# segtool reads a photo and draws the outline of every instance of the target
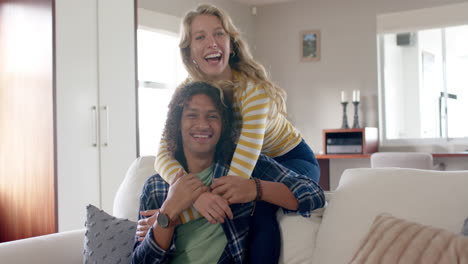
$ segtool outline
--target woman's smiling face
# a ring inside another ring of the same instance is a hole
[[[196,63],[198,69],[211,79],[216,80],[232,80],[232,75],[229,60],[231,49],[230,37],[223,27],[221,21],[216,16],[210,15],[199,15],[194,18],[191,25],[191,38],[190,51],[192,63]]]

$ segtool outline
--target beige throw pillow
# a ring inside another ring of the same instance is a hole
[[[391,264],[402,263],[415,264],[419,263],[429,264],[433,263],[444,264],[468,264],[468,238],[442,229],[423,225],[397,218],[386,214],[377,216],[369,232],[350,262],[352,264],[364,264],[369,263]]]

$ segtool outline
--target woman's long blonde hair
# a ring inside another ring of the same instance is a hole
[[[270,116],[279,113],[286,115],[286,92],[281,88],[269,80],[265,68],[253,59],[247,44],[241,37],[239,31],[236,27],[227,13],[213,5],[205,4],[201,4],[194,10],[188,12],[184,17],[182,21],[181,34],[181,38],[179,46],[184,64],[190,76],[193,80],[210,81],[207,76],[196,67],[192,62],[190,54],[191,34],[191,25],[195,17],[202,15],[212,15],[218,18],[221,22],[223,27],[230,37],[230,41],[232,49],[232,53],[229,60],[230,68],[240,73],[242,82],[237,89],[246,89],[247,84],[247,80],[254,82],[257,85],[262,85],[269,97],[274,103],[271,107]],[[219,86],[227,85],[225,81],[223,84],[216,84]],[[230,81],[228,84],[233,85]]]

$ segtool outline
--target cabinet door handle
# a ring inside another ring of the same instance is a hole
[[[97,147],[98,142],[98,120],[97,115],[98,115],[97,111],[97,107],[96,106],[92,106],[94,126],[94,136],[92,144],[93,147]]]
[[[109,146],[110,137],[109,136],[109,107],[107,106],[103,106],[104,112],[105,110],[106,124],[106,131],[105,135],[106,135],[105,139],[102,141],[104,142],[103,145],[107,147],[108,146]]]

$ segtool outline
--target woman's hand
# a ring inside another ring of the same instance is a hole
[[[239,176],[223,176],[223,177],[215,179],[212,185],[211,184],[212,193],[217,194],[224,198],[231,204],[236,203],[246,203],[255,200],[257,193],[255,182],[253,180],[244,178]]]
[[[223,198],[218,195],[209,192],[205,192],[200,195],[194,204],[195,209],[203,216],[212,224],[220,223],[224,223],[224,218],[228,217],[233,220],[233,214],[226,199]]]
[[[178,218],[180,213],[190,207],[202,193],[209,191],[209,188],[203,184],[203,183],[196,175],[191,173],[187,174],[184,174],[182,169],[180,169],[170,187],[166,199],[161,208],[165,213],[167,209],[169,211],[167,212],[170,217]]]

